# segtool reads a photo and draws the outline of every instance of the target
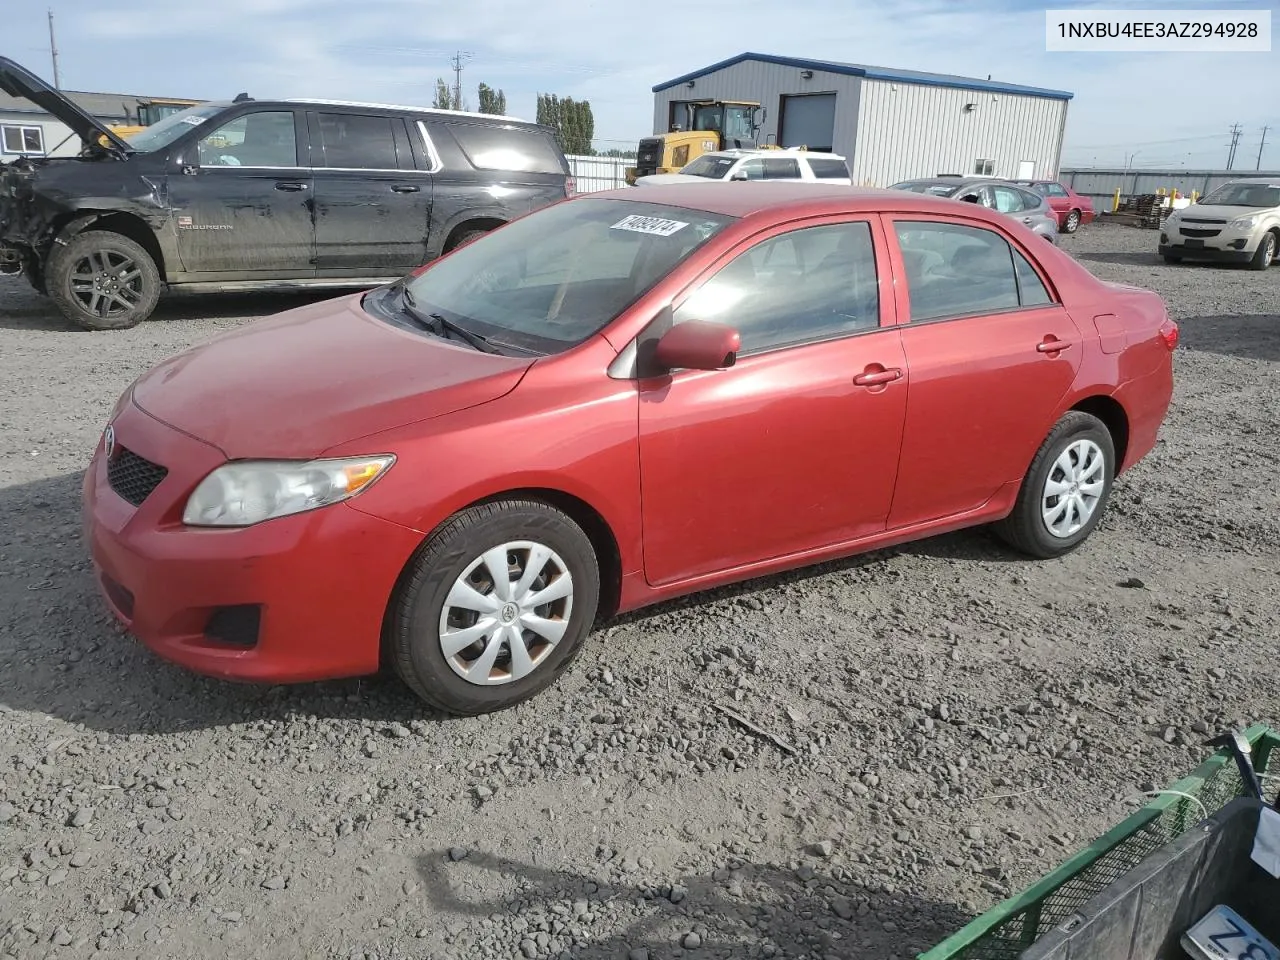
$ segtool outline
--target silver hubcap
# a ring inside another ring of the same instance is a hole
[[[494,547],[473,561],[455,581],[446,599],[439,623],[440,648],[453,671],[470,683],[485,686],[509,683],[526,677],[546,659],[564,637],[572,613],[573,581],[566,564],[554,550],[532,541],[514,541]]]
[[[1059,538],[1071,537],[1086,525],[1094,514],[1103,492],[1105,479],[1105,455],[1100,447],[1091,440],[1078,440],[1067,447],[1054,462],[1045,484],[1042,500],[1042,517],[1048,533]]]

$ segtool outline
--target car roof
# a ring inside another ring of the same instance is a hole
[[[490,120],[516,125],[537,126],[535,122],[516,117],[478,112],[453,110],[429,107],[371,102],[309,98],[253,99],[243,101],[223,100],[205,101],[195,105],[222,108],[246,105],[277,106],[321,106],[378,110],[390,112]]]
[[[803,150],[796,148],[769,149],[765,148],[752,149],[744,148],[729,148],[724,150],[712,151],[702,154],[704,156],[741,158],[748,157],[802,156],[823,159],[831,159],[846,160],[844,156],[830,152]]]
[[[955,213],[961,201],[885,188],[817,184],[788,180],[738,182],[708,181],[704,183],[658,184],[640,190],[628,187],[579,195],[583,199],[597,198],[618,199],[671,206],[739,218],[765,214],[781,219],[794,216],[885,211],[927,213]],[[1006,218],[986,208],[965,203],[962,207],[971,217],[1002,224]]]

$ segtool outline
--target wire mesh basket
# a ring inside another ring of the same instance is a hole
[[[1153,854],[1237,798],[1248,795],[1248,789],[1229,751],[1221,748],[1190,775],[1165,789],[1158,797],[1024,891],[987,911],[943,942],[919,956],[917,960],[1016,960],[1035,942]],[[1273,748],[1280,744],[1280,735],[1265,726],[1254,726],[1244,733],[1251,745],[1254,766],[1260,776],[1265,775]]]

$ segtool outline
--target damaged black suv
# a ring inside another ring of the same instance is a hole
[[[42,80],[0,56],[0,90],[33,101],[67,125],[82,142],[78,157],[22,158],[0,166],[0,273],[24,273],[37,291],[52,298],[64,315],[83,327],[97,330],[129,328],[150,316],[164,287],[203,292],[289,287],[366,287],[395,280],[483,232],[574,193],[574,180],[565,156],[546,127],[505,117],[420,108],[315,100],[258,101],[242,95],[234,101],[201,103],[123,139]]]

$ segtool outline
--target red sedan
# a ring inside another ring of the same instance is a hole
[[[173,357],[139,378],[118,401],[84,479],[84,519],[101,593],[124,627],[160,656],[218,678],[288,682],[367,674],[388,662],[425,701],[452,713],[473,714],[510,706],[548,687],[566,669],[598,618],[707,588],[976,525],[991,523],[1014,548],[1039,559],[1062,556],[1087,538],[1102,518],[1114,477],[1151,451],[1171,398],[1176,328],[1156,294],[1104,282],[1009,218],[969,203],[899,192],[767,182],[671,186],[583,195],[528,215],[385,287],[288,311]]]
[[[1027,186],[1044,196],[1057,216],[1060,230],[1065,233],[1073,233],[1083,224],[1088,224],[1095,219],[1096,214],[1090,197],[1079,194],[1072,188],[1055,181],[1046,181],[1027,180],[1017,182],[1022,185]]]

